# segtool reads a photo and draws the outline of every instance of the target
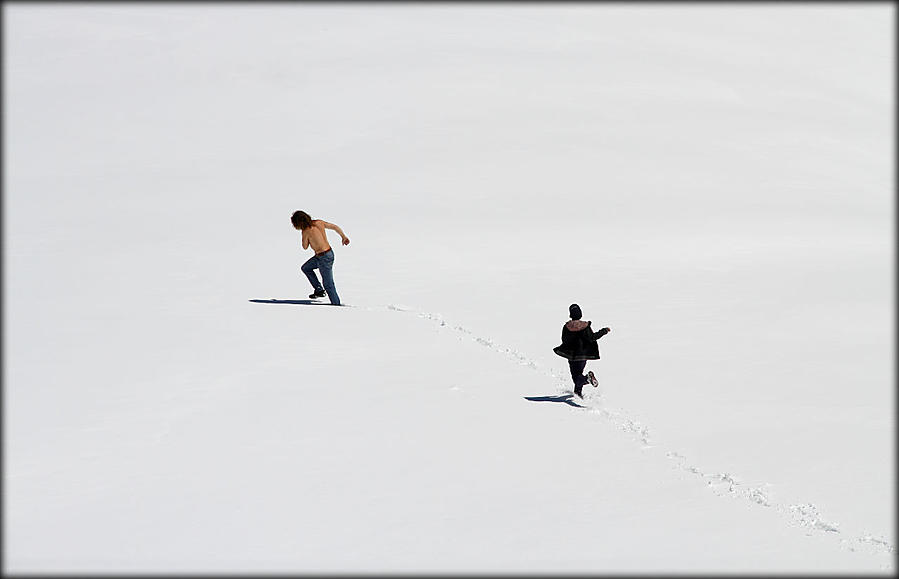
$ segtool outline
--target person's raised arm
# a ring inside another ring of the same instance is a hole
[[[598,340],[606,334],[610,332],[610,328],[605,327],[600,330],[596,332],[592,332],[592,321],[587,321],[589,336],[594,340]]]
[[[594,339],[598,339],[610,332],[610,328],[606,327],[603,328],[597,332],[593,333],[593,337]]]
[[[349,238],[345,235],[341,228],[335,224],[324,221],[321,221],[325,229],[329,229],[337,232],[341,236],[343,245],[348,245],[350,242]]]

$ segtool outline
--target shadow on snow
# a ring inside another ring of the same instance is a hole
[[[573,394],[565,394],[567,395],[553,396],[546,396],[524,397],[527,401],[542,402],[561,402],[577,408],[587,408],[579,404],[573,400],[574,396]]]
[[[321,302],[310,299],[298,300],[285,300],[271,299],[267,300],[253,299],[248,301],[255,303],[274,304],[310,305],[325,305],[329,306],[334,305],[327,302]]]

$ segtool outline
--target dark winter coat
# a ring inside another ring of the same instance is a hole
[[[553,349],[556,354],[571,361],[590,360],[595,360],[600,358],[597,340],[609,332],[609,328],[603,328],[597,332],[592,332],[591,321],[571,320],[562,327],[562,344]]]

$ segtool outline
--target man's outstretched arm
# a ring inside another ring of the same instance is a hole
[[[596,332],[592,332],[592,321],[587,321],[589,334],[593,340],[598,340],[606,334],[610,332],[610,328],[605,327],[600,330]]]
[[[345,235],[341,228],[335,224],[324,221],[321,221],[325,229],[329,229],[337,232],[341,236],[343,245],[348,245],[350,242],[349,238]]]

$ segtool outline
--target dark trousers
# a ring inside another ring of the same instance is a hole
[[[583,387],[588,381],[588,379],[584,373],[587,361],[583,360],[577,361],[569,360],[569,365],[572,379],[576,387]]]

